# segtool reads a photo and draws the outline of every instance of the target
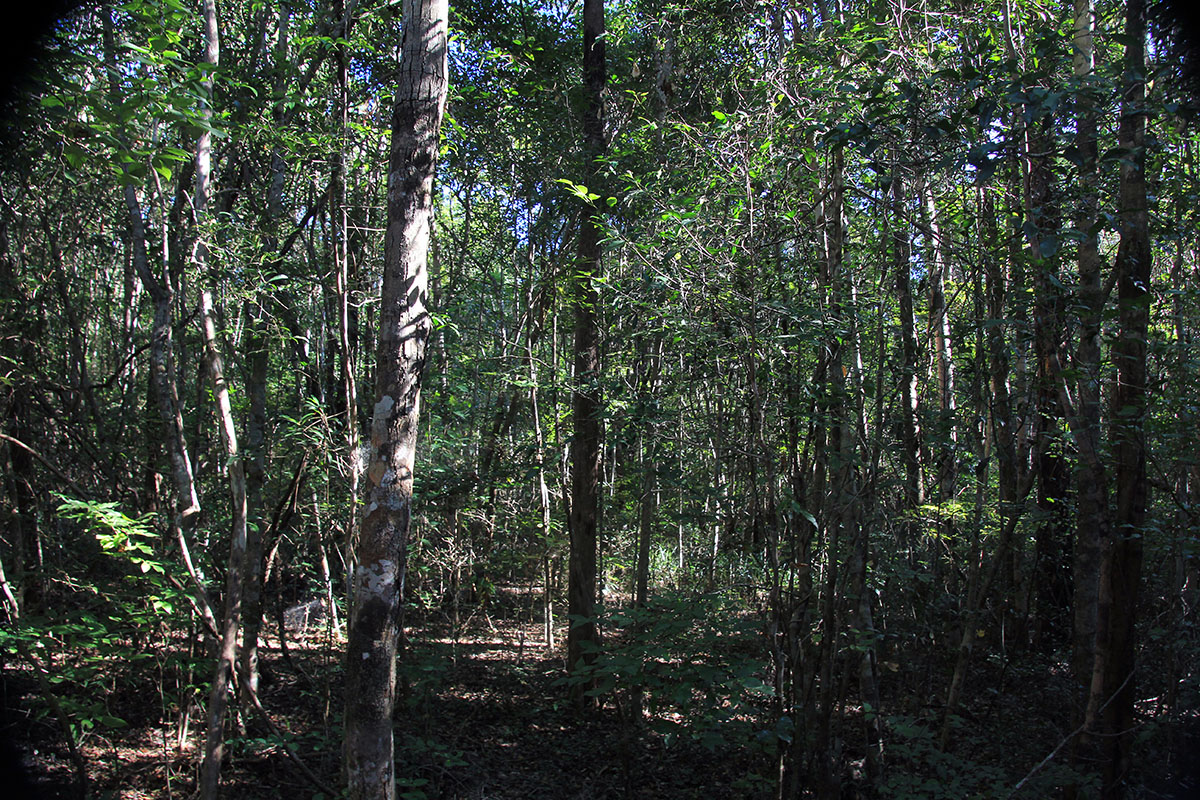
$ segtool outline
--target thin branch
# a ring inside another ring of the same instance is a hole
[[[240,688],[246,693],[256,711],[277,738],[285,753],[307,780],[320,792],[330,797],[336,797],[340,794],[324,784],[301,759],[286,740],[283,733],[270,716],[264,707],[251,681],[247,680],[243,666],[239,660],[238,665],[239,676],[242,682]]]
[[[7,434],[0,433],[0,441],[6,441],[25,450],[33,456],[57,477],[65,483],[74,492],[81,497],[88,498],[92,497],[91,493],[86,491],[77,484],[37,451],[27,444]]]
[[[1085,722],[1069,734],[1040,762],[1031,769],[1014,787],[1007,796],[1006,800],[1015,796],[1031,778],[1055,757],[1061,750],[1065,746],[1077,736],[1084,732],[1089,723]],[[1133,676],[1132,670],[1122,684],[1098,710],[1097,715],[1104,711],[1107,707],[1123,690]]]
[[[75,768],[78,796],[84,800],[88,797],[88,782],[86,764],[79,750],[66,712],[53,690],[48,678],[49,671],[19,637],[13,637],[13,641],[22,657],[32,666],[36,680],[46,701],[50,706],[68,747],[71,760]]]

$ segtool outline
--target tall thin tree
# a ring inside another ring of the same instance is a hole
[[[375,393],[364,514],[356,554],[347,649],[345,756],[350,799],[395,798],[395,774],[392,726],[400,620],[410,522],[419,406],[426,347],[432,324],[427,308],[428,280],[427,266],[435,168],[447,90],[448,0],[405,0],[403,41],[390,144],[386,231]]]
[[[224,728],[230,684],[234,679],[238,653],[247,533],[247,484],[234,423],[231,400],[217,339],[217,314],[212,290],[206,285],[200,291],[199,320],[205,353],[207,371],[212,381],[221,441],[225,451],[231,502],[230,548],[221,636],[209,701],[205,750],[200,775],[200,795],[203,800],[212,800],[217,797],[221,764],[224,754]],[[193,201],[197,230],[193,259],[200,276],[209,269],[210,254],[206,229],[211,182],[212,138],[211,128],[205,128],[198,139],[196,154],[196,179]],[[205,63],[209,69],[203,82],[206,103],[202,108],[202,118],[207,122],[212,119],[213,72],[219,64],[220,41],[215,0],[204,0],[202,7],[205,35]]]
[[[1117,282],[1119,330],[1111,355],[1116,367],[1116,384],[1112,392],[1112,438],[1115,461],[1115,511],[1110,544],[1105,549],[1100,586],[1101,617],[1107,624],[1104,668],[1099,686],[1104,703],[1103,725],[1106,752],[1102,798],[1123,798],[1135,732],[1135,624],[1143,555],[1143,537],[1148,501],[1146,420],[1147,408],[1147,343],[1152,252],[1149,231],[1145,154],[1146,114],[1146,5],[1144,0],[1130,0],[1126,12],[1125,87],[1117,143],[1129,155],[1120,168],[1118,229],[1120,241],[1114,266]]]
[[[596,590],[596,568],[602,451],[601,434],[599,297],[596,284],[602,270],[601,225],[599,208],[588,205],[584,210],[586,217],[580,233],[573,304],[575,317],[573,421],[575,434],[572,446],[568,611],[571,622],[568,635],[568,663],[572,671],[595,656],[589,646],[598,643],[598,629],[593,619]],[[585,0],[583,12],[584,30],[584,80],[586,99],[584,115],[584,152],[589,161],[590,180],[601,177],[598,161],[605,152],[603,93],[606,77],[604,0]]]

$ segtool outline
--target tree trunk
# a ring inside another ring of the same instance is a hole
[[[661,359],[661,334],[655,334],[649,343],[642,341],[640,348],[638,369],[642,419],[639,424],[641,484],[639,502],[639,521],[634,588],[634,604],[640,608],[645,607],[649,593],[649,565],[654,527],[658,509],[657,463],[658,451],[657,421],[658,409],[656,399]]]
[[[268,352],[266,316],[260,298],[255,298],[248,307],[246,344],[249,351],[249,372],[247,388],[250,404],[246,434],[249,459],[246,466],[247,517],[253,522],[247,525],[247,534],[243,592],[244,622],[240,668],[244,682],[242,698],[249,701],[258,691],[258,641],[262,617],[262,533],[264,525],[263,491],[266,474],[266,453]]]
[[[571,449],[571,476],[570,547],[568,585],[568,612],[571,622],[568,633],[568,668],[573,672],[593,661],[600,636],[593,616],[596,597],[598,529],[602,467],[602,409],[600,393],[600,346],[598,281],[602,267],[600,210],[589,203],[583,207],[585,219],[581,227],[574,293],[574,371],[573,414],[574,436]],[[605,152],[603,94],[606,77],[604,0],[585,0],[583,9],[584,37],[583,63],[586,104],[584,115],[584,152],[588,162],[588,174],[594,183],[600,176],[599,160]],[[582,705],[584,686],[576,683],[573,697]],[[592,192],[601,194],[597,185]]]
[[[210,291],[204,288],[200,294],[200,313],[209,372],[213,385],[218,420],[229,479],[231,499],[231,518],[230,549],[220,645],[210,694],[205,752],[201,769],[200,792],[202,800],[214,800],[218,795],[220,765],[224,754],[224,723],[230,688],[236,668],[241,618],[247,544],[247,487],[242,460],[239,452],[228,387],[216,336],[216,312]]]
[[[1124,779],[1130,767],[1135,731],[1135,625],[1143,552],[1143,535],[1147,505],[1146,445],[1148,296],[1152,257],[1149,235],[1145,167],[1145,68],[1146,9],[1144,0],[1129,0],[1126,23],[1125,77],[1129,82],[1124,94],[1117,144],[1129,154],[1121,160],[1118,226],[1120,242],[1114,267],[1117,279],[1119,332],[1112,351],[1117,371],[1112,408],[1116,506],[1112,541],[1101,586],[1109,590],[1108,602],[1107,661],[1103,675],[1105,754],[1102,797],[1115,799],[1124,795]]]
[[[169,272],[168,260],[173,252],[170,235],[164,230],[163,257],[160,276],[151,271],[147,247],[145,223],[136,190],[131,182],[125,182],[123,194],[129,218],[131,259],[135,271],[152,300],[154,309],[150,340],[151,390],[163,427],[170,464],[175,501],[170,526],[190,579],[193,606],[204,621],[206,630],[216,633],[217,624],[204,582],[191,560],[190,535],[200,512],[200,503],[186,437],[178,386],[172,319],[172,309],[175,299]],[[104,46],[109,62],[109,89],[115,103],[121,98],[111,16],[105,12],[102,16]],[[185,169],[179,176],[181,193],[187,174]]]
[[[1075,302],[1078,309],[1079,337],[1074,364],[1078,373],[1077,398],[1070,422],[1079,457],[1075,475],[1076,493],[1075,541],[1073,562],[1072,673],[1075,685],[1070,729],[1093,729],[1095,708],[1088,714],[1089,690],[1097,644],[1099,575],[1102,545],[1110,536],[1108,505],[1108,470],[1099,455],[1101,431],[1101,326],[1106,298],[1102,283],[1098,236],[1093,232],[1098,214],[1097,175],[1097,121],[1092,98],[1085,89],[1077,95],[1076,146],[1079,153],[1082,200],[1076,222],[1080,237],[1077,254],[1079,287]],[[1085,80],[1094,72],[1094,13],[1092,0],[1074,0],[1074,76]],[[1071,759],[1074,763],[1080,741],[1072,744]]]
[[[1049,114],[1026,128],[1029,171],[1026,215],[1030,258],[1034,284],[1034,341],[1036,361],[1034,436],[1034,467],[1037,473],[1037,521],[1032,588],[1035,598],[1033,639],[1038,647],[1049,648],[1058,644],[1069,601],[1067,489],[1067,467],[1061,451],[1061,421],[1063,414],[1058,391],[1059,374],[1058,355],[1061,346],[1064,302],[1058,272],[1059,214],[1054,195],[1051,155],[1054,120]],[[1018,644],[1024,644],[1025,619],[1018,620]]]
[[[842,532],[853,544],[858,520],[854,507],[853,443],[855,438],[853,408],[846,381],[851,366],[847,366],[841,333],[825,343],[829,361],[823,393],[825,398],[825,457],[833,466],[827,466],[829,487],[821,517],[821,524],[825,531],[825,578],[821,600],[822,632],[820,647],[819,690],[816,711],[814,751],[816,791],[820,800],[832,800],[841,794],[841,755],[833,736],[836,699],[835,679],[843,615],[839,606],[838,590]],[[832,152],[827,197],[818,204],[819,221],[823,230],[823,239],[820,280],[824,307],[838,322],[839,332],[849,326],[848,313],[851,307],[844,293],[843,260],[846,230],[844,200],[845,158],[841,145]]]
[[[917,510],[925,502],[920,449],[921,434],[918,413],[917,346],[915,317],[911,285],[911,244],[905,212],[906,203],[902,173],[897,168],[893,173],[892,187],[893,221],[892,242],[896,292],[899,304],[899,320],[901,347],[901,413],[902,460],[905,472],[904,512],[909,515],[902,524],[902,544],[911,560],[920,526],[916,519]]]
[[[347,205],[347,180],[349,152],[349,56],[346,43],[353,21],[354,0],[347,3],[335,0],[333,10],[341,20],[339,37],[333,53],[336,73],[339,150],[335,158],[330,188],[331,203],[330,214],[334,252],[337,298],[338,349],[341,355],[341,387],[346,416],[345,423],[348,494],[349,500],[345,515],[346,531],[344,546],[348,568],[352,571],[355,565],[354,554],[359,531],[359,488],[361,472],[361,439],[356,371],[358,329],[357,310],[351,299],[352,284],[354,277],[350,256],[349,241],[350,232]]]
[[[398,644],[409,531],[421,385],[427,342],[432,325],[427,308],[428,279],[427,264],[431,223],[435,166],[447,89],[447,0],[404,0],[404,34],[390,145],[388,203],[375,391],[364,514],[356,554],[347,649],[345,758],[350,799],[395,798],[395,773],[392,729]]]
[[[200,795],[203,800],[213,800],[217,797],[221,763],[224,753],[224,725],[230,687],[236,669],[247,536],[247,487],[235,429],[229,392],[217,340],[217,316],[211,290],[206,287],[200,291],[199,316],[205,351],[207,371],[212,381],[218,421],[228,474],[231,498],[230,553],[220,642],[209,701],[205,751],[200,774]],[[195,192],[193,199],[197,228],[194,261],[199,280],[206,280],[204,273],[208,270],[207,207],[211,174],[211,132],[205,129],[197,143]],[[204,62],[214,69],[219,61],[219,38],[215,0],[204,0],[203,9],[206,46]],[[206,100],[203,115],[211,119],[212,82],[210,77],[204,83]]]
[[[263,494],[266,475],[267,386],[269,357],[265,298],[261,293],[249,304],[246,324],[249,368],[247,388],[250,404],[247,432],[247,505],[249,520],[245,564],[245,583],[243,588],[244,628],[240,661],[244,684],[242,697],[253,705],[252,698],[258,690],[258,641],[262,620],[262,579],[263,533],[266,523]],[[265,241],[268,252],[278,252],[276,226],[282,217],[283,195],[286,173],[286,163],[281,152],[275,148],[270,155],[270,174],[264,223],[267,233]],[[284,97],[284,69],[288,56],[288,29],[290,17],[287,8],[280,8],[275,62],[277,73],[274,88],[277,97]],[[282,121],[282,108],[278,105],[272,113],[277,125]]]

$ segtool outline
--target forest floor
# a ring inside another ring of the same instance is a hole
[[[475,612],[456,627],[445,613],[435,612],[407,630],[409,645],[401,667],[396,732],[397,773],[402,798],[522,799],[768,797],[767,784],[754,776],[764,768],[763,757],[733,752],[715,754],[689,741],[675,741],[671,746],[626,724],[626,717],[610,702],[582,723],[565,696],[565,628],[556,631],[557,648],[548,652],[542,622]],[[263,637],[260,696],[274,729],[253,715],[236,720],[242,732],[232,744],[222,775],[222,796],[240,798],[328,798],[285,752],[289,747],[322,785],[340,787],[341,668],[338,662],[345,640],[323,628],[288,637],[285,654],[273,629]],[[130,799],[192,797],[205,730],[195,706],[185,721],[169,698],[165,714],[159,698],[174,691],[149,679],[139,686],[117,681],[105,704],[109,713],[128,724],[114,728],[95,727],[84,735],[78,748],[88,775],[89,797]],[[17,744],[28,772],[36,777],[33,798],[79,798],[75,764],[52,714],[33,721],[27,710],[40,687],[15,668],[4,671],[4,736]]]
[[[527,609],[511,603],[504,614],[466,608],[458,625],[440,610],[409,621],[407,650],[401,664],[396,731],[397,775],[404,800],[587,800],[591,798],[774,798],[778,762],[753,746],[714,748],[684,737],[669,742],[643,725],[632,726],[627,707],[610,700],[583,721],[566,699],[564,629],[556,630],[557,648],[547,650],[542,623]],[[939,681],[899,680],[884,701],[889,708],[889,787],[875,796],[917,798],[1002,797],[1062,739],[1066,682],[1055,670],[1031,662],[998,668],[981,662],[972,670],[972,697],[986,698],[964,708],[952,756],[932,746],[938,706],[930,691]],[[320,787],[340,787],[343,640],[327,626],[288,636],[283,649],[273,626],[263,638],[260,697],[272,723],[252,715],[239,718],[222,776],[222,796],[240,798],[330,798]],[[78,745],[92,798],[192,798],[203,739],[203,721],[195,704],[182,716],[180,699],[200,695],[162,680],[161,652],[139,665],[111,664],[112,686],[102,703],[107,713],[125,722],[118,727],[93,726]],[[37,776],[32,798],[79,798],[75,764],[53,713],[32,714],[43,687],[12,663],[4,669],[2,737],[16,743],[29,773]],[[1139,798],[1200,798],[1200,717],[1146,743]],[[1019,798],[1048,797],[1062,758],[1043,767]],[[849,780],[842,796],[857,797],[864,784]],[[844,758],[854,763],[854,737],[846,736]],[[9,786],[0,785],[0,797],[17,798]],[[309,778],[288,753],[289,748],[311,773]],[[936,661],[928,659],[926,673],[940,671]]]

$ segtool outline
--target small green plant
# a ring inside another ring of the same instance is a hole
[[[889,750],[889,770],[887,782],[879,789],[881,797],[896,800],[957,800],[1003,797],[1009,788],[1004,774],[996,769],[939,749],[936,736],[931,726],[913,716],[893,715],[886,718],[891,735]]]
[[[398,776],[396,782],[398,796],[405,800],[424,800],[431,794],[435,797],[441,795],[435,783],[437,778],[446,774],[452,769],[467,766],[461,750],[453,749],[431,738],[419,736],[405,736],[397,745],[397,763],[404,763],[410,774]]]
[[[144,626],[163,616],[168,617],[187,607],[187,599],[182,587],[186,579],[177,565],[161,556],[155,548],[160,536],[152,530],[153,517],[149,515],[133,519],[120,511],[116,503],[79,500],[60,495],[59,515],[65,519],[77,522],[93,533],[105,554],[119,563],[124,562],[133,568],[133,572],[126,574],[124,582],[125,592],[119,592],[115,597],[129,621]]]
[[[587,683],[589,696],[640,697],[649,718],[649,726],[668,744],[684,738],[711,750],[755,742],[770,747],[791,732],[771,725],[763,735],[762,713],[774,690],[762,681],[757,623],[742,616],[718,594],[694,596],[666,595],[655,598],[646,608],[613,610],[599,620],[609,634],[593,663],[563,680],[569,684]]]
[[[126,727],[125,712],[113,711],[113,699],[119,690],[140,685],[154,667],[175,669],[180,675],[190,674],[187,656],[157,657],[149,642],[171,640],[171,631],[185,628],[190,610],[173,565],[158,554],[150,517],[134,519],[122,513],[116,504],[60,497],[59,516],[93,533],[103,555],[89,559],[91,591],[74,591],[69,609],[63,604],[49,604],[41,617],[24,616],[20,628],[0,630],[0,647],[11,661],[23,662],[46,677],[46,686],[32,709],[38,717],[58,716],[77,741],[94,731]]]
[[[1000,766],[983,763],[956,753],[939,749],[933,725],[910,715],[890,715],[885,718],[890,734],[888,779],[880,789],[880,797],[895,800],[985,800],[1011,797],[1014,786],[1019,778]],[[1051,763],[1029,779],[1017,796],[1030,798],[1055,796],[1064,785],[1080,787],[1091,785],[1093,781],[1064,765]]]

